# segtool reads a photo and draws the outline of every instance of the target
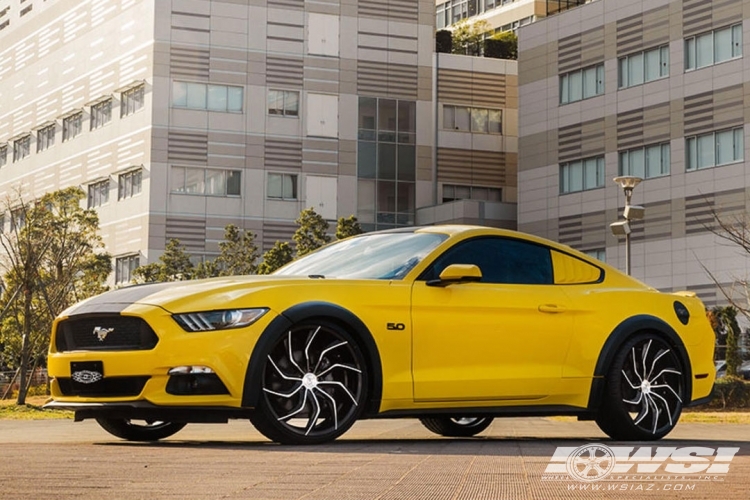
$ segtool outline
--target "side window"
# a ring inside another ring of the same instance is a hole
[[[482,283],[527,284],[554,284],[551,255],[549,248],[532,243],[510,238],[479,238],[460,243],[449,249],[434,262],[423,274],[421,278],[425,280],[437,279],[439,275],[449,264],[470,264],[477,265],[482,271]]]

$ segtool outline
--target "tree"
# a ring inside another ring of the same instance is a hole
[[[159,262],[155,262],[136,268],[133,273],[135,280],[140,283],[174,281],[188,280],[192,279],[195,269],[185,248],[178,239],[170,239],[167,243],[164,253],[159,258]]]
[[[336,231],[335,237],[339,240],[360,234],[364,232],[361,227],[356,216],[352,215],[348,217],[342,217],[338,219]]]
[[[296,245],[296,257],[305,255],[330,242],[330,238],[327,234],[329,226],[328,222],[312,208],[307,208],[301,212],[296,222],[299,226],[292,238]]]
[[[219,244],[221,254],[214,260],[220,276],[243,275],[255,274],[257,270],[256,260],[258,259],[259,255],[258,247],[255,243],[255,234],[249,231],[241,231],[235,226],[231,224],[225,227],[224,241]]]
[[[0,343],[4,345],[5,364],[18,369],[20,386],[17,404],[24,404],[29,385],[29,374],[45,356],[49,346],[49,336],[53,319],[71,304],[106,290],[104,283],[111,270],[111,256],[103,251],[103,244],[98,234],[99,224],[97,211],[82,209],[80,205],[85,196],[80,188],[73,187],[46,194],[33,202],[26,202],[18,191],[14,199],[6,199],[5,208],[11,215],[11,230],[7,233],[0,233],[0,241],[4,254],[0,262],[3,272],[4,292],[0,298],[0,309],[3,313],[0,329]]]
[[[739,343],[741,332],[737,319],[738,310],[735,307],[731,306],[715,307],[711,310],[712,315],[715,319],[715,327],[713,323],[712,325],[717,336],[717,343],[721,346],[725,346],[726,372],[727,376],[738,376],[742,359],[740,354]]]
[[[276,241],[273,247],[264,253],[262,261],[257,270],[257,274],[262,275],[270,274],[293,260],[293,252],[289,243]]]
[[[453,48],[452,31],[444,29],[436,31],[436,52],[441,53],[451,53]]]
[[[482,41],[486,32],[491,29],[490,25],[484,20],[472,21],[465,19],[455,24],[452,31],[452,49],[454,54],[461,54],[479,56],[482,50]]]
[[[512,31],[508,31],[498,33],[489,38],[484,41],[484,57],[506,59],[512,59],[514,60],[518,58],[518,39],[516,34]]]

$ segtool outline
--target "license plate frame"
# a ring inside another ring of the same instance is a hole
[[[71,382],[80,390],[89,389],[93,390],[100,387],[104,379],[104,367],[102,361],[74,361],[70,363],[71,375]]]

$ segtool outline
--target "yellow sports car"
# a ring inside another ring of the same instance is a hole
[[[156,440],[170,436],[190,422],[225,422],[231,418],[247,418],[270,440],[304,445],[332,440],[344,433],[357,419],[417,417],[431,431],[446,436],[470,436],[481,432],[498,416],[572,415],[593,420],[615,440],[657,440],[675,428],[683,407],[707,402],[714,382],[714,336],[701,302],[692,292],[661,293],[603,263],[563,245],[513,231],[464,226],[434,226],[371,233],[336,242],[291,263],[270,276],[247,276],[133,286],[109,292],[70,307],[54,323],[48,366],[52,378],[52,407],[75,410],[76,420],[95,418],[110,434],[129,440]]]

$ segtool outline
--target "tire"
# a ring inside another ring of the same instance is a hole
[[[159,421],[150,422],[144,421],[135,421],[127,419],[107,418],[97,418],[96,420],[101,427],[108,432],[116,437],[130,441],[156,441],[173,435],[186,426],[186,423],[167,422]]]
[[[601,430],[613,439],[626,441],[657,440],[667,435],[675,426],[680,417],[685,395],[685,376],[680,358],[675,349],[659,335],[651,333],[643,333],[635,336],[625,342],[614,358],[605,379],[604,398],[595,420]]]
[[[295,324],[288,332],[279,336],[265,355],[261,382],[261,396],[257,407],[250,419],[259,432],[271,440],[283,444],[318,444],[334,440],[350,428],[364,409],[368,384],[368,374],[364,356],[358,344],[348,332],[337,324],[323,320]]]
[[[420,421],[426,428],[436,434],[448,437],[469,437],[474,436],[485,430],[493,421],[493,417],[438,417],[436,418],[421,418]]]

